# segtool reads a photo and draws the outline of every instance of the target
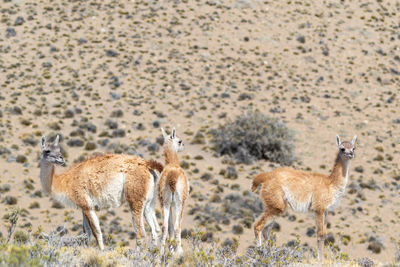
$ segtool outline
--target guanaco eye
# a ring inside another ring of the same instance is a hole
[[[44,150],[45,155],[46,154],[50,154],[50,150]]]
[[[341,148],[340,149],[341,152],[345,152],[345,148],[343,147]]]
[[[182,144],[182,140],[179,140],[178,144],[179,142],[180,146]]]

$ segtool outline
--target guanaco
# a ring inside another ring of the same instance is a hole
[[[349,164],[351,159],[355,158],[355,143],[357,138],[355,135],[351,142],[341,142],[340,138],[337,134],[336,138],[338,151],[332,171],[330,175],[308,172],[285,167],[276,169],[274,171],[260,174],[253,179],[252,188],[253,193],[257,189],[258,185],[262,184],[262,188],[260,194],[263,201],[265,210],[260,219],[254,225],[254,233],[260,247],[262,243],[261,236],[263,228],[275,217],[281,215],[286,209],[288,205],[294,210],[300,212],[314,212],[316,216],[317,234],[318,260],[323,256],[323,250],[326,233],[326,228],[325,223],[327,211],[335,209],[339,204],[344,193],[348,182]]]
[[[145,160],[137,156],[117,154],[106,154],[91,158],[75,165],[60,175],[55,174],[55,165],[64,165],[65,162],[59,144],[58,134],[53,144],[47,144],[44,135],[41,140],[40,176],[42,187],[45,193],[50,193],[56,201],[82,210],[84,231],[89,235],[93,233],[101,250],[104,250],[103,239],[98,218],[95,211],[104,208],[115,208],[119,206],[126,200],[130,207],[133,221],[137,234],[137,238],[142,238],[145,234],[143,215],[151,229],[153,243],[157,240],[157,234],[160,230],[156,218],[154,208],[157,194],[156,187],[158,180],[158,176],[154,169],[161,173],[164,165],[152,160]]]
[[[159,197],[162,209],[162,214],[163,222],[161,244],[161,252],[163,253],[168,230],[170,238],[175,238],[176,242],[177,242],[176,251],[179,254],[183,252],[181,242],[181,228],[182,218],[185,202],[188,196],[189,181],[183,170],[180,166],[177,154],[178,151],[184,151],[184,145],[181,139],[177,137],[175,128],[173,128],[171,135],[168,135],[162,127],[161,129],[164,140],[164,145],[165,167],[161,174],[159,185]],[[175,222],[173,224],[172,213],[172,204],[174,207]]]

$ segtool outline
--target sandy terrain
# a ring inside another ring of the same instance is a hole
[[[169,1],[15,1],[0,2],[0,216],[19,206],[26,215],[19,222],[18,229],[35,231],[40,225],[45,231],[52,231],[62,224],[71,233],[77,235],[81,229],[81,212],[70,208],[56,209],[48,196],[38,196],[41,190],[38,161],[41,134],[51,137],[58,133],[63,137],[62,144],[67,153],[68,165],[95,152],[141,153],[144,157],[162,160],[162,149],[155,140],[161,137],[160,127],[177,127],[178,135],[184,140],[186,149],[180,156],[190,180],[192,192],[184,214],[183,228],[211,232],[215,239],[236,238],[239,242],[239,253],[254,243],[252,228],[245,228],[242,234],[233,234],[232,225],[244,225],[242,220],[223,213],[222,202],[212,202],[210,197],[217,195],[223,200],[232,193],[241,195],[250,189],[252,176],[279,166],[262,160],[251,165],[235,164],[239,179],[229,180],[218,174],[232,161],[217,156],[211,148],[209,130],[248,110],[258,110],[282,121],[295,131],[296,161],[293,167],[327,173],[331,170],[336,151],[335,135],[339,133],[343,140],[350,140],[354,134],[358,134],[356,157],[351,164],[349,185],[340,207],[328,216],[329,230],[339,248],[353,258],[367,257],[380,261],[394,261],[399,234],[400,126],[399,98],[400,88],[400,39],[398,15],[400,4],[393,1],[260,1],[253,0]],[[299,236],[301,243],[316,247],[315,233],[306,234],[315,224],[313,216],[291,212],[277,220],[281,229],[277,234],[277,244],[283,244]],[[134,243],[128,236],[133,229],[127,206],[115,210],[99,212],[104,235],[111,233],[115,242],[128,241]],[[217,220],[207,223],[192,208],[208,206],[231,219],[227,225]],[[203,133],[202,142],[192,142],[196,133]],[[200,177],[207,172],[214,178],[205,182]],[[373,253],[368,246],[381,248],[380,253]],[[350,237],[348,244],[339,241],[344,235]],[[17,204],[8,204],[11,196],[16,198]],[[1,224],[0,230],[5,236],[6,226]],[[252,221],[258,216],[250,211]]]

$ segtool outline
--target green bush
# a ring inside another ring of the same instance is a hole
[[[225,124],[220,126],[216,129],[210,131],[213,137],[212,141],[219,155],[228,155],[232,156],[238,161],[247,164],[259,159],[263,159],[285,165],[290,165],[295,160],[293,138],[293,131],[288,128],[284,123],[280,122],[276,119],[267,116],[257,111],[255,112],[250,112],[237,117],[234,121],[229,121]]]

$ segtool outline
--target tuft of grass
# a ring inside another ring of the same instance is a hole
[[[259,159],[264,159],[284,165],[291,165],[295,160],[293,138],[293,131],[287,127],[285,123],[281,122],[274,118],[269,117],[260,112],[256,111],[245,114],[239,116],[235,119],[210,131],[214,148],[219,155],[228,155],[233,157],[239,162],[249,164]]]

